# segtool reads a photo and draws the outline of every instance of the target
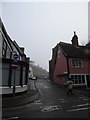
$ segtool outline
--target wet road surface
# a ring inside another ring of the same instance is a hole
[[[3,110],[3,116],[5,116],[7,118],[13,117],[20,118],[88,118],[89,111],[90,107],[89,102],[90,99],[86,96],[77,92],[73,91],[74,93],[74,95],[67,96],[67,88],[60,86],[62,87],[58,87],[54,85],[50,82],[42,79],[43,80],[38,80],[35,82],[35,86],[39,93],[39,99],[34,102],[33,103],[21,106],[12,108],[7,108]],[[34,85],[34,80],[33,83]]]

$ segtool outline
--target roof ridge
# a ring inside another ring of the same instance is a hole
[[[83,58],[85,58],[85,54],[84,53],[81,49],[81,47],[72,45],[72,44],[67,43],[63,42],[60,42],[59,44],[62,49],[64,53],[65,54],[69,57]]]

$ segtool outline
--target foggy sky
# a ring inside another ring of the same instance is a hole
[[[30,57],[30,61],[31,60],[35,61],[36,65],[38,65],[48,70],[49,60],[51,59],[52,55],[52,48],[56,46],[56,44],[60,42],[60,41],[70,43],[74,33],[73,33],[75,30],[78,37],[80,46],[81,45],[85,45],[88,41],[88,2],[23,2],[3,2],[2,5],[2,19],[6,29],[12,40],[14,40],[18,43],[20,47],[25,47],[25,52],[28,57]]]

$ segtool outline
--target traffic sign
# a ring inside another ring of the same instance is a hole
[[[18,68],[18,64],[17,64],[19,56],[15,50],[13,53],[13,57],[14,61],[12,63],[12,68],[14,69]]]
[[[17,52],[14,51],[13,53],[13,57],[16,61],[19,57],[19,54],[18,56]]]

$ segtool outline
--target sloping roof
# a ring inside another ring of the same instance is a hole
[[[16,42],[17,41],[13,41],[14,46],[15,46],[21,56],[22,55],[24,54],[22,50],[21,50],[19,46]]]
[[[9,46],[9,47],[11,50],[12,52],[13,50],[13,49],[10,43],[12,41],[8,34],[7,33],[7,32],[1,19],[0,17],[0,26],[2,34],[6,41]]]
[[[0,28],[2,28],[2,22],[0,17]]]
[[[57,46],[57,45],[52,49],[52,59],[55,65],[56,62],[57,54],[58,47]]]
[[[86,44],[86,48],[89,48],[90,50],[90,42]]]
[[[67,57],[80,58],[85,58],[86,57],[85,53],[82,49],[81,47],[72,45],[72,44],[61,42],[59,44],[61,47],[65,55],[69,56]]]
[[[88,52],[88,57],[90,60],[90,41],[87,45],[86,43],[87,54]]]
[[[19,46],[16,42],[17,41],[12,41],[8,34],[2,21],[0,17],[0,27],[2,31],[3,36],[4,36],[6,41],[9,46],[10,46],[12,52],[14,50],[13,46],[14,44],[14,46],[18,51],[20,54],[21,55],[23,55],[24,54],[22,50],[21,50]]]

